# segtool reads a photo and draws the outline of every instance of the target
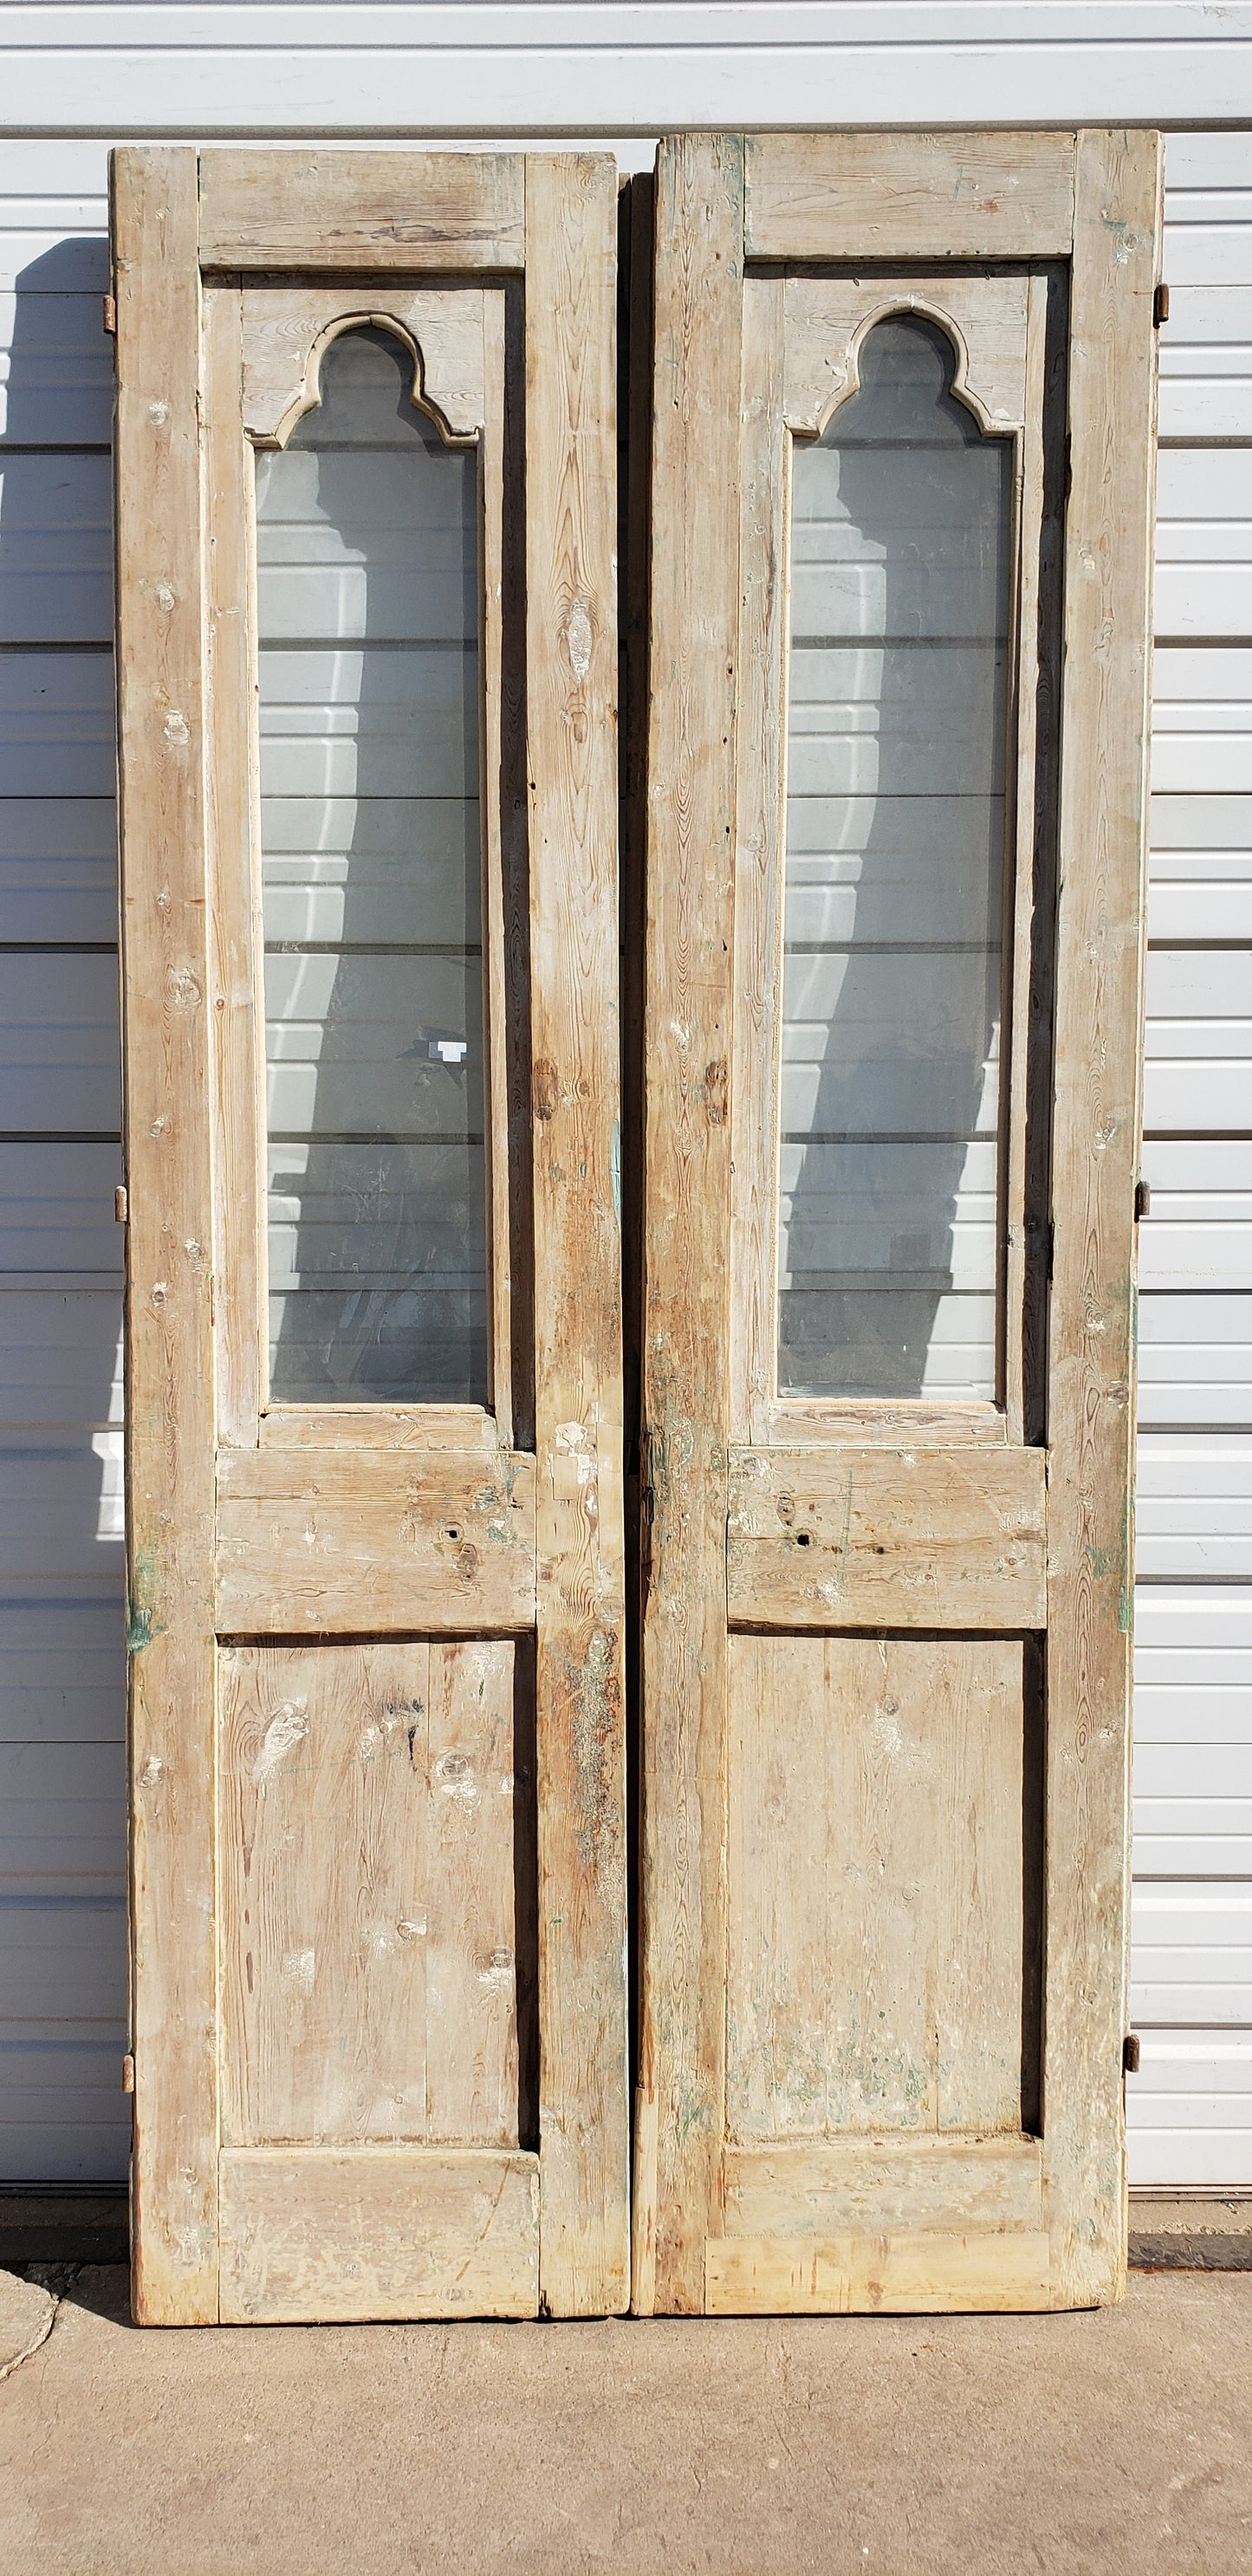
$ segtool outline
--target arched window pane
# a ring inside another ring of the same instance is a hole
[[[321,363],[321,403],[300,421],[285,450],[256,460],[263,910],[266,959],[271,1394],[280,1401],[486,1401],[486,1251],[479,762],[477,458],[448,448],[411,400],[412,360],[387,333],[360,329],[334,340]]]
[[[859,391],[837,410],[820,442],[795,444],[793,482],[780,1199],[779,1392],[838,1397],[992,1397],[996,1393],[1002,908],[1011,526],[1011,442],[986,438],[950,389],[955,352],[938,328],[910,316],[880,322],[861,346]]]

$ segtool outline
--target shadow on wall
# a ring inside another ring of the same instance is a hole
[[[0,429],[0,998],[5,1098],[0,1147],[0,1761],[12,1865],[0,1882],[0,2177],[25,2180],[105,2179],[125,2172],[129,2124],[117,2077],[125,2014],[123,1560],[119,1372],[121,1244],[111,1201],[120,1174],[112,638],[111,485],[112,348],[100,325],[108,252],[99,236],[63,241],[21,271],[10,304],[11,342]]]
[[[797,447],[794,471],[784,1129],[785,1273],[781,1305],[780,1385],[801,1394],[884,1398],[995,1393],[996,1148],[1011,478],[1011,443],[984,435],[951,390],[955,351],[936,325],[898,315],[873,327],[861,351],[860,386],[816,443]]]

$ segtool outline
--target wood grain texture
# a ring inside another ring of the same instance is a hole
[[[286,1452],[336,1448],[402,1451],[437,1449],[478,1456],[481,1463],[495,1462],[502,1445],[495,1415],[485,1407],[457,1404],[411,1407],[340,1403],[327,1406],[270,1405],[260,1418],[258,1444],[263,1449]]]
[[[750,259],[811,260],[1038,258],[1068,255],[1074,236],[1074,138],[1072,133],[871,131],[820,134],[780,133],[748,136],[745,147],[746,189],[745,250]]]
[[[456,2146],[518,2144],[515,1889],[514,1645],[409,1641],[387,1645],[234,1646],[221,1650],[219,1685],[219,1826],[222,1968],[222,2135],[227,2144],[443,2141]]]
[[[1045,2233],[911,2229],[862,2237],[842,2236],[824,2240],[730,2237],[710,2240],[706,2249],[706,2307],[709,2314],[795,2314],[1001,2312],[1044,2309],[1053,2304],[1048,2265],[1049,2240]]]
[[[785,418],[786,281],[752,276],[743,283],[742,434],[739,548],[738,725],[736,776],[733,1057],[730,1096],[732,1191],[730,1238],[730,1424],[732,1437],[744,1442],[768,1437],[768,1412],[776,1380],[780,1033],[784,826],[783,809],[789,533],[790,447]]]
[[[1071,483],[1067,516],[1053,1191],[1055,1239],[1050,1328],[1049,1670],[1046,2057],[1046,2170],[1056,2284],[1071,2305],[1117,2298],[1124,2285],[1126,2212],[1120,2053],[1125,2011],[1134,1386],[1133,1189],[1139,1149],[1143,914],[1155,390],[1152,296],[1159,269],[1161,150],[1155,134],[1090,132],[1079,138],[1069,388]]]
[[[728,2237],[875,2235],[884,2227],[1042,2229],[1042,2148],[1038,2137],[946,2137],[931,2135],[909,2139],[898,2135],[748,2146],[727,2145],[725,2164],[725,2224]]]
[[[774,1628],[873,1626],[1041,1629],[1046,1623],[1046,1462],[1042,1450],[984,1448],[845,1450],[828,1448],[739,1450],[732,1456],[727,1544],[727,1600],[732,1624]]]
[[[421,356],[421,389],[455,439],[472,439],[485,422],[484,320],[487,291],[481,288],[398,288],[372,299],[368,287],[358,283],[347,289],[249,286],[243,292],[242,390],[244,427],[257,446],[282,446],[297,420],[317,402],[320,358],[327,343],[342,328],[370,325],[394,332],[396,323]]]
[[[242,298],[238,289],[220,286],[204,293],[204,372],[207,820],[212,980],[212,1125],[217,1398],[216,1436],[223,1443],[255,1446],[265,1371],[264,1021],[258,776],[254,718],[256,611],[255,549],[251,524],[251,468],[240,415]]]
[[[124,1106],[129,1203],[126,1389],[130,1688],[132,2043],[135,2065],[133,2299],[141,2322],[198,2323],[217,2317],[212,1564],[213,1481],[212,1208],[209,1120],[208,950],[205,871],[196,165],[193,151],[133,147],[113,156],[112,215],[118,327],[116,482],[123,971],[128,1048]]]
[[[537,1522],[537,1676],[542,2286],[551,2314],[617,2313],[627,2303],[629,2258],[625,1848],[624,1581],[620,1219],[618,1203],[619,1058],[616,697],[616,176],[607,156],[531,156],[526,163],[526,402],[527,644]]]
[[[520,155],[298,149],[278,152],[261,148],[210,148],[200,154],[200,259],[205,268],[327,270],[509,271],[523,267],[525,234],[523,161]]]
[[[316,2149],[228,2150],[221,2157],[222,2322],[239,2324],[434,2318],[535,2316],[538,2306],[538,2182],[535,2157],[504,2151],[364,2148],[351,2155]]]
[[[1021,2132],[1025,2045],[1038,2049],[1037,1944],[1027,1933],[1027,1887],[1036,1885],[1043,1824],[1020,1639],[732,1637],[729,1667],[727,1970],[727,2137],[739,2141],[861,2133]]]
[[[535,1622],[535,1461],[510,1453],[462,1456],[450,1451],[360,1449],[222,1451],[218,1468],[217,1625],[223,1635],[439,1630],[460,1636],[527,1629]]]
[[[657,163],[648,843],[645,1166],[648,1197],[644,1334],[644,1473],[650,1528],[643,1644],[643,1975],[636,2164],[634,2306],[699,2313],[704,2303],[704,2242],[716,2210],[724,2101],[724,1776],[726,1711],[725,1528],[729,1385],[729,1301],[731,946],[733,931],[735,669],[737,664],[743,209],[741,151],[736,138],[686,136],[663,143]]]

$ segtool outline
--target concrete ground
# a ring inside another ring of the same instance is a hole
[[[1046,2318],[874,2319],[138,2331],[129,2326],[121,2268],[84,2268],[39,2285],[0,2275],[0,2501],[0,2571],[13,2576],[355,2576],[498,2575],[799,2576],[997,2576],[1252,2571],[1252,2272],[1135,2274],[1122,2309]]]

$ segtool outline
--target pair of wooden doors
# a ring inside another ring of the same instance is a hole
[[[623,904],[627,1044],[619,1036],[615,170],[605,156],[130,150],[115,156],[119,648],[127,1147],[135,2289],[146,2320],[1077,2305],[1117,2295],[1125,2258],[1122,2150],[1133,1278],[1159,150],[1154,136],[684,137],[660,150],[651,281],[631,331],[634,557],[651,581],[629,605],[642,857]],[[638,1909],[628,1834],[626,1492],[638,1496]]]

